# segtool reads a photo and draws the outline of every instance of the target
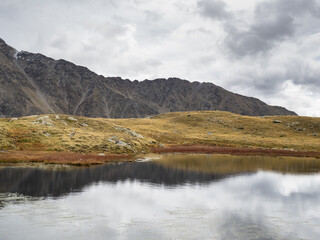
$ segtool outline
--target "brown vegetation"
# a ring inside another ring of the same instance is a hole
[[[203,111],[201,112],[178,112],[159,115],[148,118],[114,119],[91,118],[63,115],[54,115],[30,116],[17,119],[0,119],[0,146],[1,159],[21,159],[28,158],[17,155],[20,151],[35,161],[43,161],[58,162],[69,158],[75,163],[82,162],[86,164],[91,161],[104,162],[104,157],[95,154],[99,153],[108,156],[115,154],[130,154],[135,155],[152,151],[158,152],[221,153],[248,155],[306,156],[315,157],[320,157],[320,118],[292,116],[278,116],[252,117],[239,115],[227,112],[215,111]],[[77,155],[63,155],[67,152],[73,152]],[[8,151],[12,153],[2,154],[1,151]],[[45,152],[50,152],[50,154],[40,155]],[[88,157],[81,157],[83,153]],[[52,153],[54,157],[49,157]]]
[[[132,155],[124,154],[109,154],[104,156],[96,154],[86,154],[67,152],[53,152],[31,151],[12,151],[8,152],[4,152],[0,153],[0,163],[30,163],[30,162],[34,163],[57,164],[79,165],[80,166],[101,164],[109,162],[122,161],[133,161],[134,159]]]

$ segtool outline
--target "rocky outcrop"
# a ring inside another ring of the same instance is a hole
[[[19,52],[7,45],[4,41],[0,39],[0,117],[16,117],[27,115],[55,113],[96,117],[124,118],[137,117],[144,117],[172,111],[215,110],[228,111],[244,115],[295,115],[295,113],[281,107],[270,106],[259,100],[232,93],[211,83],[190,82],[176,78],[136,81],[124,80],[118,77],[105,77],[96,74],[85,67],[77,66],[70,62],[63,60],[55,60],[40,54],[36,54],[23,51]]]

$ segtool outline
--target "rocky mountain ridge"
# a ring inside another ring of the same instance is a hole
[[[77,115],[91,117],[126,118],[144,117],[172,111],[220,110],[233,112],[238,114],[255,116],[260,115],[296,115],[295,113],[282,107],[270,106],[255,98],[247,97],[232,93],[211,83],[190,82],[176,78],[136,81],[125,80],[118,77],[106,77],[96,74],[85,67],[79,66],[64,60],[55,60],[40,54],[36,54],[23,51],[19,52],[0,39],[0,117],[16,117],[30,115],[52,113]]]

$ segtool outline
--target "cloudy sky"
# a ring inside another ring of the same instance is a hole
[[[177,77],[193,81],[210,82],[240,94],[257,97],[269,104],[284,106],[300,115],[320,116],[320,0],[167,0],[50,0],[0,0],[0,37],[16,49],[42,53],[56,59],[65,59],[87,67],[99,74],[141,80],[158,78]]]

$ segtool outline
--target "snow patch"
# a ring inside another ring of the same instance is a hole
[[[14,52],[13,57],[17,60],[18,59],[18,55],[19,51],[15,50],[15,54]]]

